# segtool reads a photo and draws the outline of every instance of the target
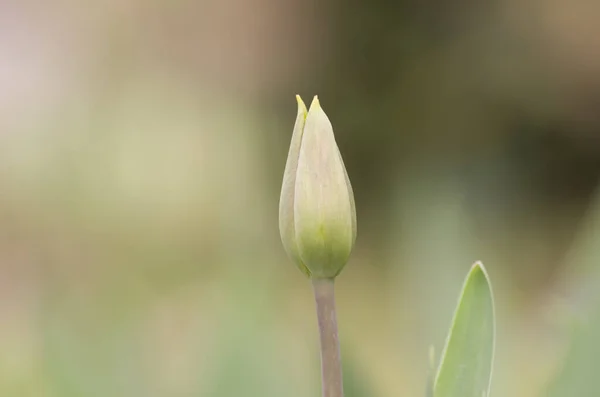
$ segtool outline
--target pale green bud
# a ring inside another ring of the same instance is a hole
[[[353,191],[342,158],[335,140],[331,123],[322,109],[316,95],[308,112],[301,98],[297,96],[298,110],[285,170],[279,208],[279,222],[281,237],[285,250],[304,273],[313,278],[333,278],[340,272],[347,262],[356,238],[356,217]]]

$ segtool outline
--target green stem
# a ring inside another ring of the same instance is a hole
[[[313,279],[313,287],[315,298],[319,328],[321,352],[322,394],[323,397],[344,397],[343,389],[341,359],[339,343],[334,292],[334,279]]]

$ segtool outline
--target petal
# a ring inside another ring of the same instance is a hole
[[[294,211],[296,239],[302,260],[315,278],[325,278],[334,277],[339,273],[346,263],[353,245],[355,221],[353,217],[353,200],[344,165],[335,140],[331,123],[315,97],[308,113],[304,129],[298,162],[295,186]]]
[[[307,114],[307,110],[305,105],[300,96],[296,95],[298,106],[297,117],[295,123],[283,178],[279,209],[279,225],[282,242],[285,250],[303,272],[310,276],[308,269],[302,263],[298,253],[298,249],[295,237],[294,218],[294,193],[299,153]]]

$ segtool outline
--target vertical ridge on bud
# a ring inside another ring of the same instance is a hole
[[[352,247],[356,241],[357,231],[357,223],[355,201],[352,186],[345,166],[343,166],[345,178],[348,190],[349,200],[350,200],[351,214],[352,236]],[[336,146],[337,152],[339,157],[339,161],[344,165],[342,157],[338,147]]]

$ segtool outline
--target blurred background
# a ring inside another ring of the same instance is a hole
[[[9,397],[158,396],[318,396],[320,388],[317,327],[310,284],[287,258],[280,243],[277,218],[280,186],[296,111],[295,93],[308,103],[316,93],[331,120],[354,188],[358,217],[358,239],[351,261],[337,281],[339,319],[348,397],[423,396],[427,377],[429,345],[440,353],[463,279],[474,260],[484,261],[492,278],[497,303],[498,339],[492,395],[536,397],[559,368],[570,338],[571,319],[583,317],[597,287],[596,263],[600,258],[600,198],[596,194],[600,173],[600,3],[583,0],[416,1],[180,0],[171,1],[111,0],[100,2],[0,1],[0,395]]]

